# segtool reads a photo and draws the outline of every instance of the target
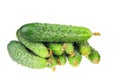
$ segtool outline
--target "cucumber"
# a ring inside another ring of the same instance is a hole
[[[20,30],[18,30],[16,34],[19,41],[23,44],[34,53],[39,56],[45,58],[49,57],[50,56],[49,53],[48,49],[46,47],[43,43],[32,42],[28,40],[24,39],[20,33]]]
[[[89,46],[91,47],[91,52],[87,57],[92,63],[97,64],[100,62],[100,55],[97,50],[96,51],[93,47]]]
[[[75,52],[74,54],[74,48],[73,43],[64,43],[63,46],[65,50],[65,53],[70,55],[73,56],[74,56]]]
[[[97,50],[94,49],[88,42],[89,41],[85,41],[77,43],[79,46],[79,48],[80,54],[84,56],[89,59],[92,63],[97,64],[100,62],[100,55]]]
[[[61,54],[63,55],[56,56],[56,58],[58,65],[65,65],[67,61],[66,58],[65,54]]]
[[[45,23],[29,23],[24,25],[20,28],[20,32],[23,37],[28,40],[36,42],[74,42],[85,41],[89,39],[92,35],[91,31],[87,28],[85,27],[74,26],[68,25],[53,24]]]
[[[57,62],[56,58],[52,55],[49,59],[48,57],[48,62],[47,66],[48,68],[52,68],[56,67],[57,63]]]
[[[79,48],[80,54],[84,56],[88,56],[90,54],[91,50],[90,46],[89,45],[88,41],[84,41],[79,43]]]
[[[19,64],[24,65],[22,66],[27,66],[28,67],[37,69],[41,68],[45,68],[47,65],[47,60],[43,58],[37,56],[33,54],[31,54],[33,53],[29,51],[25,48],[26,47],[19,42],[14,40],[12,42],[11,40],[7,46],[8,51],[10,56],[12,59],[13,60]]]
[[[68,56],[68,61],[71,66],[75,67],[79,66],[80,63],[82,59],[82,56],[78,53],[80,52],[75,51],[75,56],[71,57],[72,56]]]
[[[61,43],[47,43],[47,47],[51,49],[53,53],[53,54],[58,55],[60,55],[64,53],[63,51],[63,47]]]

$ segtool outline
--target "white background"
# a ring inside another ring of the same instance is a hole
[[[67,78],[74,79],[120,79],[120,28],[119,30],[120,24],[120,4],[119,0],[0,0],[0,79],[52,79],[69,79]],[[31,22],[42,22],[64,24],[72,25],[85,26],[89,28],[93,31],[97,31],[101,33],[101,36],[97,37],[93,36],[89,41],[92,46],[99,51],[99,52],[101,56],[101,60],[99,64],[91,64],[88,60],[83,57],[82,61],[79,67],[75,68],[71,67],[68,63],[64,67],[58,66],[56,71],[54,72],[47,68],[45,69],[32,69],[17,64],[16,62],[12,61],[8,54],[7,49],[7,44],[12,40],[17,40],[16,35],[16,30],[26,23],[30,23]]]

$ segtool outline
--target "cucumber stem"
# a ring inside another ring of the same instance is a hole
[[[54,67],[53,66],[52,71],[56,71],[56,67]]]
[[[48,63],[54,62],[53,61],[53,59],[51,57],[48,61]]]
[[[62,49],[63,52],[67,47],[67,44],[64,43]]]
[[[58,66],[59,65],[61,65],[61,63],[59,59],[57,59]]]
[[[93,32],[92,34],[95,36],[99,36],[102,35],[98,32]]]
[[[78,66],[78,62],[76,61],[74,61],[74,66],[72,67],[77,67]]]
[[[75,52],[72,51],[70,55],[70,57],[71,57],[75,56]]]
[[[49,56],[52,56],[53,54],[51,49],[49,48],[48,47],[49,52]]]

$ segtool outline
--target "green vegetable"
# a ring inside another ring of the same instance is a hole
[[[66,58],[65,54],[61,54],[63,55],[56,56],[57,61],[58,65],[65,65],[67,61]]]
[[[45,58],[49,57],[50,56],[49,53],[48,49],[46,47],[43,43],[32,42],[28,40],[24,39],[20,33],[20,30],[18,30],[17,33],[17,37],[19,41],[23,44],[34,53],[39,56]]]
[[[54,56],[50,56],[52,57],[48,58],[48,63],[47,67],[49,68],[53,68],[56,67],[57,63],[57,61],[55,57]]]
[[[51,49],[53,53],[53,54],[58,55],[60,55],[64,53],[63,51],[63,47],[62,44],[58,43],[47,43],[47,47]]]
[[[13,60],[22,65],[25,66],[32,68],[37,68],[35,69],[41,68],[45,68],[47,65],[47,60],[43,58],[37,56],[33,54],[31,54],[33,53],[29,51],[25,48],[26,47],[19,42],[17,41],[10,41],[8,45],[7,46],[8,51],[10,56],[12,59]]]
[[[90,46],[89,45],[88,41],[82,41],[84,42],[80,42],[79,45],[79,50],[81,54],[81,55],[86,56],[88,56],[90,54],[91,50]]]
[[[73,56],[74,56],[75,52],[74,54],[74,48],[73,43],[64,43],[63,46],[65,50],[65,53],[70,55]]]
[[[80,56],[79,52],[76,52],[75,56],[71,57],[73,56],[68,56],[68,61],[71,66],[75,67],[79,65],[82,59],[81,54]]]
[[[24,25],[20,28],[20,32],[23,37],[28,40],[38,42],[74,42],[85,41],[89,39],[92,35],[91,31],[87,28],[85,27],[80,27],[68,25],[53,24],[45,23],[29,23]]]
[[[42,23],[29,23],[22,26],[17,30],[16,35],[19,41],[17,41],[13,40],[8,43],[7,48],[11,59],[19,64],[32,68],[38,69],[48,67],[48,68],[52,68],[53,71],[55,71],[57,65],[65,65],[67,62],[67,58],[69,64],[74,67],[79,66],[80,62],[81,64],[82,56],[83,56],[89,59],[92,63],[96,64],[99,63],[100,59],[100,55],[97,50],[96,50],[91,46],[89,45],[88,40],[92,35],[99,36],[100,34],[101,33],[97,32],[92,33],[88,28],[81,26],[63,25],[58,24]]]
[[[88,56],[87,58],[93,63],[96,64],[98,64],[100,60],[100,55],[97,50],[95,50],[92,46],[91,48],[91,52]]]

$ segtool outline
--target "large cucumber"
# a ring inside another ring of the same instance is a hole
[[[28,40],[24,39],[20,33],[20,29],[19,31],[18,29],[16,34],[19,41],[23,44],[34,53],[39,56],[45,58],[49,57],[49,55],[50,57],[49,52],[47,48],[43,43],[33,42],[32,42]]]
[[[68,25],[53,24],[45,23],[29,23],[24,25],[20,28],[20,32],[23,37],[28,40],[38,42],[76,42],[88,40],[92,35],[91,31],[87,28],[85,27],[80,27]]]
[[[22,65],[25,66],[32,68],[37,68],[35,69],[41,68],[45,68],[47,65],[47,60],[45,59],[32,54],[33,53],[29,51],[25,48],[26,47],[19,42],[17,41],[10,41],[8,45],[7,46],[8,51],[10,56],[12,59],[13,60]]]

